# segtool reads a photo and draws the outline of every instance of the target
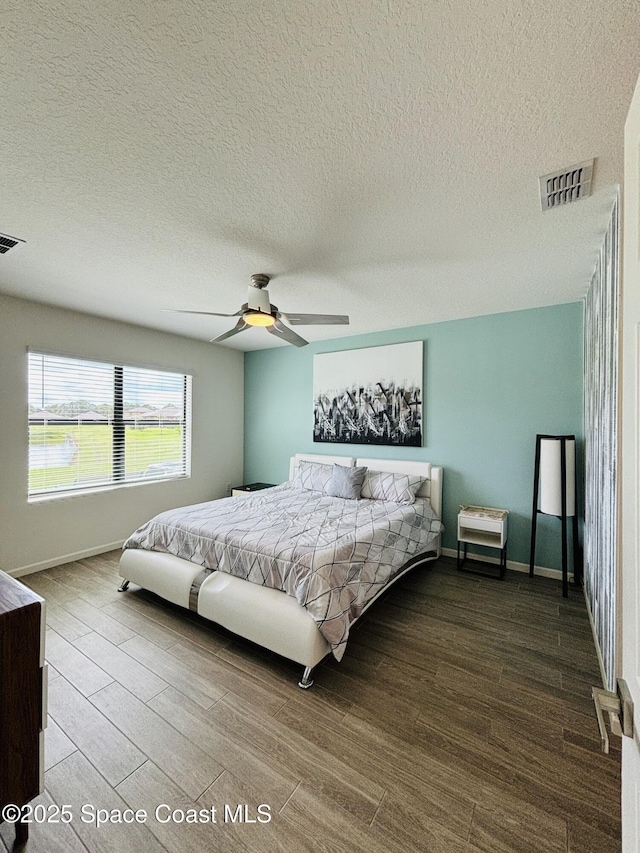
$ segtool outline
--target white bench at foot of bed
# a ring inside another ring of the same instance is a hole
[[[330,652],[330,648],[310,614],[292,597],[281,591],[258,585],[223,572],[213,571],[205,575],[202,567],[169,554],[128,548],[123,554],[120,563],[120,572],[123,577],[175,604],[187,608],[233,632],[305,667],[300,686],[311,687],[310,671]],[[198,594],[191,594],[195,585]]]

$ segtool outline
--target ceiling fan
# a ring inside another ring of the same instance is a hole
[[[184,313],[223,317],[240,317],[235,327],[210,341],[211,342],[220,342],[253,326],[264,326],[269,333],[287,342],[299,347],[307,345],[308,341],[298,335],[281,321],[294,325],[339,324],[349,324],[349,317],[344,315],[305,314],[280,312],[276,305],[271,304],[267,288],[271,276],[263,274],[253,274],[248,288],[247,300],[238,311],[232,314],[174,309],[163,309],[177,313]]]

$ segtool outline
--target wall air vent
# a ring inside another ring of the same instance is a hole
[[[27,242],[19,238],[13,237],[3,233],[0,233],[0,254],[7,254],[10,250],[18,248],[23,245]]]
[[[594,164],[594,160],[589,160],[558,172],[539,177],[539,182],[541,206],[543,211],[583,199],[590,195]]]

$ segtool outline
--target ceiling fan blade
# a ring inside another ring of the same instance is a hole
[[[287,312],[281,315],[292,325],[330,324],[349,324],[349,315],[302,314]]]
[[[236,325],[236,326],[227,332],[215,338],[210,340],[210,342],[220,342],[232,336],[249,328],[249,324],[245,323],[244,319],[242,317]]]
[[[300,347],[307,345],[309,343],[282,323],[277,319],[273,325],[266,327],[268,332],[286,341],[286,342],[294,345]]]
[[[196,311],[180,309],[163,309],[162,308],[163,312],[176,313],[182,313],[204,315],[208,316],[229,317],[239,316],[243,313],[242,309],[232,314],[227,314],[212,312],[200,311]]]

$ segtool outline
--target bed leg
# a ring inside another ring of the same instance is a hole
[[[298,682],[298,686],[303,689],[308,689],[313,685],[314,681],[311,677],[312,667],[307,666],[304,670],[301,680]]]
[[[119,592],[123,592],[127,590],[129,586],[130,582],[129,580],[123,579],[122,584],[118,587],[117,591]]]

